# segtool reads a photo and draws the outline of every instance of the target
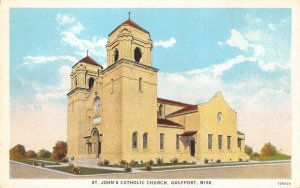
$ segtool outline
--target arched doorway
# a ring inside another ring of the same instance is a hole
[[[97,129],[93,129],[92,132],[92,136],[91,134],[92,140],[91,138],[92,142],[93,145],[92,146],[93,150],[92,153],[95,154],[96,159],[97,157],[98,159],[101,153],[101,143],[100,136],[101,136],[98,131]]]

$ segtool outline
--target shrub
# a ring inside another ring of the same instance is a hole
[[[145,163],[145,170],[150,171],[151,171],[152,167],[152,166],[149,161]]]
[[[156,157],[156,163],[158,164],[162,164],[163,162],[163,158],[162,157],[158,157],[157,159]]]
[[[33,158],[37,157],[37,155],[35,151],[31,150],[30,150],[26,152],[26,157],[29,158]]]
[[[26,151],[24,146],[20,144],[17,145],[10,149],[10,158],[13,159],[21,159],[26,157]]]
[[[265,144],[261,149],[261,156],[267,157],[276,155],[278,152],[276,147],[274,146],[269,142]]]
[[[57,141],[57,142],[53,148],[53,153],[51,154],[51,158],[54,160],[60,160],[65,157],[66,157],[67,151],[67,143],[63,141]]]
[[[217,163],[221,163],[221,159],[217,159],[216,163],[217,161]]]
[[[205,164],[208,164],[209,161],[210,160],[205,158],[204,161]]]
[[[127,163],[126,160],[122,160],[119,162],[120,166],[124,167]]]
[[[192,161],[192,164],[196,164],[197,162],[196,161]]]
[[[184,164],[187,164],[187,161],[185,160],[181,162]]]
[[[242,162],[243,161],[242,158],[239,158],[239,162]]]
[[[103,162],[101,159],[98,163],[98,166],[108,166],[109,164],[109,160],[104,159]]]
[[[154,162],[153,160],[149,160],[148,162],[151,166],[155,163]]]
[[[40,165],[41,167],[45,167],[46,166],[45,163],[41,162]]]
[[[42,149],[40,150],[39,151],[37,155],[38,157],[43,158],[48,158],[52,155],[51,154],[48,150]]]
[[[178,163],[178,159],[176,157],[171,160],[171,161],[173,164],[177,164]]]
[[[80,168],[76,166],[75,167],[72,163],[71,166],[70,173],[75,174],[80,174]]]
[[[62,163],[66,163],[69,162],[68,158],[65,157],[60,160]]]
[[[134,167],[138,165],[138,161],[132,160],[131,160],[130,164],[133,168]]]

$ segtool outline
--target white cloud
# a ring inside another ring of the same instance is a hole
[[[254,45],[253,49],[254,47],[254,52],[256,57],[260,57],[265,55],[265,48],[261,46],[263,45],[258,44],[256,45]]]
[[[222,47],[224,46],[224,43],[220,41],[218,41],[218,45]]]
[[[270,72],[277,71],[275,70],[282,69],[280,70],[288,69],[290,68],[289,63],[282,64],[273,62],[268,63],[262,62],[264,61],[259,61],[258,64],[263,71]]]
[[[162,41],[162,40],[154,42],[154,46],[160,46],[166,48],[172,47],[176,42],[176,39],[172,37],[168,40],[164,41]]]
[[[76,18],[65,15],[58,14],[56,17],[56,21],[60,24],[58,25],[63,25],[73,23],[76,21]]]
[[[273,23],[269,23],[268,26],[269,29],[273,31],[276,31],[277,29]]]
[[[257,41],[261,39],[262,38],[262,34],[261,31],[250,31],[244,36],[250,41]]]
[[[73,32],[65,31],[61,33],[62,37],[61,41],[65,44],[75,48],[78,50],[74,52],[81,56],[85,56],[86,54],[86,50],[89,50],[89,55],[93,56],[93,55],[98,57],[99,58],[105,59],[106,57],[106,50],[105,46],[107,42],[107,38],[103,37],[99,37],[95,36],[90,39],[91,40],[85,39],[81,39],[76,36]]]
[[[85,29],[81,23],[77,22],[76,25],[72,26],[70,29],[71,32],[75,33],[79,33]]]
[[[29,55],[25,57],[24,58],[24,63],[20,64],[22,65],[31,66],[41,64],[51,63],[56,62],[70,62],[74,63],[78,61],[74,56],[64,55],[66,56],[33,56]]]
[[[249,44],[247,40],[243,37],[241,33],[234,29],[231,30],[231,35],[229,39],[226,42],[228,45],[232,47],[236,47],[242,50],[247,50],[249,46]]]

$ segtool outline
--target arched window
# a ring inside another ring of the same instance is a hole
[[[176,134],[176,149],[179,150],[179,134]]]
[[[137,132],[134,132],[132,135],[132,148],[135,149],[137,148]]]
[[[147,132],[143,134],[143,149],[147,149],[148,137],[148,133]]]
[[[118,49],[115,49],[114,54],[114,62],[118,62],[117,61],[119,57],[119,53]]]
[[[139,92],[142,92],[142,78],[139,78]]]
[[[90,90],[93,86],[94,82],[94,78],[90,77],[92,78],[89,78],[89,88]]]
[[[142,56],[142,54],[140,48],[136,47],[134,51],[134,56],[135,62],[140,62],[140,60]]]
[[[163,116],[163,105],[161,104],[160,103],[159,108],[158,115],[161,116]]]

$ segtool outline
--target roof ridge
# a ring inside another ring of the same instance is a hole
[[[166,99],[162,98],[157,98],[157,102],[164,103],[164,102],[167,103],[175,105],[184,107],[189,106],[193,106],[193,104],[190,104],[177,101],[173,100]]]

